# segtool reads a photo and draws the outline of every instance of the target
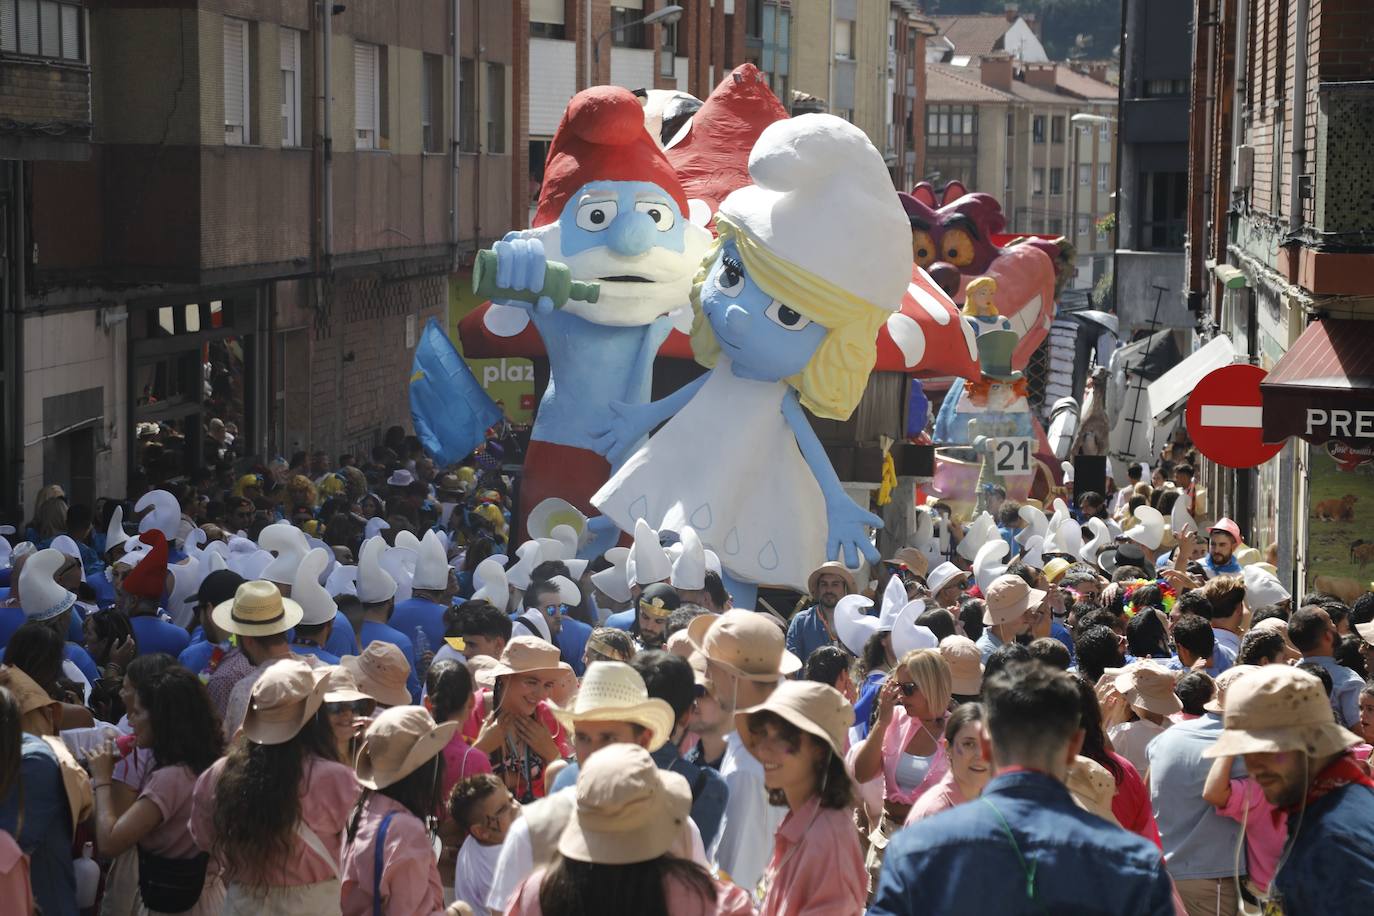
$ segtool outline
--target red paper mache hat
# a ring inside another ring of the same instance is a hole
[[[169,552],[166,539],[162,532],[155,528],[141,534],[138,538],[151,547],[150,551],[129,573],[123,581],[122,588],[128,594],[150,599],[160,599],[165,592]]]

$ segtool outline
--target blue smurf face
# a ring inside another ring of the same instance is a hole
[[[564,255],[573,255],[602,246],[621,257],[638,257],[658,246],[679,253],[684,252],[684,237],[687,221],[672,196],[656,185],[645,182],[602,181],[588,183],[569,199],[560,216],[561,249]]]
[[[701,307],[719,342],[722,353],[731,360],[739,374],[752,378],[773,381],[801,373],[827,334],[826,328],[807,318],[762,290],[748,276],[737,247],[733,242],[724,242],[700,293]]]

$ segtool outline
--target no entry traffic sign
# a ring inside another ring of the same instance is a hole
[[[1239,364],[1216,369],[1202,379],[1188,398],[1185,415],[1188,433],[1200,452],[1212,461],[1230,468],[1251,468],[1268,461],[1282,449],[1283,443],[1269,444],[1262,440],[1262,403],[1259,385],[1267,374],[1261,367]]]

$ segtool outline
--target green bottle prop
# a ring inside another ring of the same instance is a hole
[[[535,303],[542,297],[549,297],[556,308],[562,308],[570,299],[595,304],[599,299],[600,283],[573,281],[569,267],[561,262],[550,261],[546,262],[544,287],[538,291],[516,290],[499,287],[496,282],[498,257],[495,251],[488,249],[477,252],[473,270],[473,293],[484,300],[516,300]]]

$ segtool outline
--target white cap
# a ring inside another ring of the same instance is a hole
[[[509,602],[510,597],[507,571],[503,568],[507,558],[502,555],[493,555],[481,561],[474,572],[473,579],[476,589],[470,600],[485,600],[504,612]]]
[[[523,543],[516,551],[517,562],[506,571],[506,578],[509,584],[518,589],[523,590],[529,587],[533,570],[541,561],[541,549],[538,541],[530,540]]]
[[[612,566],[592,574],[591,579],[593,585],[610,599],[618,603],[630,601],[631,593],[626,574],[626,564],[631,550],[626,547],[614,547],[607,550],[603,556]]]
[[[448,587],[450,570],[447,555],[441,540],[434,531],[429,530],[420,543],[412,587],[418,589],[442,591]]]
[[[121,545],[129,538],[123,528],[123,505],[117,505],[113,512],[106,532],[105,551],[107,553],[114,548]]]
[[[387,548],[386,543],[379,536],[364,541],[359,559],[357,581],[357,596],[363,604],[379,604],[395,597],[397,586],[396,580],[381,567],[381,559]]]
[[[50,547],[36,552],[26,560],[20,574],[19,585],[19,596],[24,613],[28,620],[42,621],[55,617],[72,607],[76,600],[76,595],[57,583],[53,577],[66,560],[61,552]]]
[[[969,575],[951,562],[945,561],[936,566],[927,576],[927,584],[932,595],[937,594],[952,581],[956,578]]]
[[[277,552],[275,558],[263,571],[262,578],[279,585],[291,585],[295,580],[297,568],[309,550],[304,532],[289,523],[276,523],[264,527],[259,535],[258,544],[261,549]]]
[[[699,590],[705,588],[705,576],[706,570],[705,551],[699,536],[691,526],[683,526],[679,536],[681,549],[673,564],[669,583],[673,588],[681,590]]]
[[[181,510],[177,499],[167,491],[158,489],[147,492],[138,501],[135,506],[135,512],[142,512],[147,509],[153,510],[140,519],[139,532],[142,533],[155,528],[163,533],[169,543],[177,539],[181,528]]]
[[[1279,603],[1291,598],[1290,592],[1285,588],[1277,577],[1254,565],[1243,567],[1242,572],[1245,584],[1245,599],[1248,606],[1254,609]]]
[[[188,604],[188,600],[195,597],[204,578],[209,573],[201,573],[206,565],[193,557],[189,557],[185,562],[169,565],[168,570],[173,578],[173,588],[168,598],[166,610],[173,622],[180,627],[186,627],[191,621],[195,613],[193,605]]]
[[[300,622],[308,626],[318,626],[334,620],[337,612],[337,605],[326,589],[320,585],[319,578],[329,563],[328,551],[322,548],[314,548],[307,553],[298,566],[296,578],[292,584],[291,599],[301,606],[303,613]]]
[[[415,479],[413,474],[408,470],[402,468],[395,471],[389,476],[386,482],[389,486],[402,487],[409,486]]]
[[[668,580],[671,576],[672,570],[670,558],[660,544],[658,532],[651,528],[643,518],[636,520],[633,545],[627,564],[627,575],[631,585],[647,585]]]

